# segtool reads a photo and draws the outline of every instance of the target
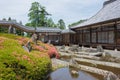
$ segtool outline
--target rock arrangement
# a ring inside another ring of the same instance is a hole
[[[61,57],[65,57],[66,59],[66,56],[70,59],[69,66],[72,66],[88,72],[93,73],[100,75],[102,75],[104,78],[104,80],[120,80],[119,78],[120,78],[118,75],[120,75],[120,71],[119,73],[120,67],[120,59],[119,57],[115,57],[113,52],[116,52],[116,51],[107,51],[102,48],[103,47],[99,45],[99,46],[96,47],[98,48],[94,48],[90,47],[91,48],[80,47],[77,45],[71,45],[73,46],[68,47],[70,46],[63,46],[60,48],[59,49]],[[113,69],[118,70],[118,73],[115,72],[111,70],[109,70],[109,68],[113,68],[111,69],[115,70]],[[117,51],[118,54],[119,53],[120,55],[120,52]],[[106,68],[107,66],[108,68],[107,70]]]

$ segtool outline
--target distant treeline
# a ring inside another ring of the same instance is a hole
[[[83,19],[85,20],[80,20],[71,24],[68,25],[68,27],[76,26],[77,25],[82,23],[86,21],[88,19]]]

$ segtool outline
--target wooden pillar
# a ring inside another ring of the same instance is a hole
[[[69,33],[69,38],[68,36],[69,42],[68,44],[71,44],[71,33]]]
[[[64,34],[62,34],[62,44],[64,44]]]
[[[94,31],[96,32],[96,43],[98,43],[98,31]]]
[[[117,23],[115,21],[114,28],[114,37],[115,49],[117,46]]]
[[[60,46],[61,44],[61,34],[59,32],[59,42],[58,42]]]
[[[46,41],[49,41],[49,33],[47,33],[47,36],[48,40]]]
[[[92,44],[92,29],[90,27],[90,44]]]
[[[82,40],[81,38],[82,41],[80,42],[84,43],[84,41],[83,36],[84,38],[83,34],[84,36],[83,31],[82,29],[82,38],[81,36]]]

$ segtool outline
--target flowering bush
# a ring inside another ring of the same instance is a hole
[[[52,45],[43,43],[40,41],[39,40],[37,44],[40,46],[35,45],[37,46],[33,46],[33,49],[41,51],[47,51],[47,53],[51,59],[52,57],[59,58],[60,57],[58,52],[56,48]]]
[[[44,51],[45,49],[43,47],[36,45],[35,46],[34,44],[33,49],[40,51]]]
[[[59,58],[60,57],[58,52],[56,48],[53,46],[51,48],[50,46],[48,50],[48,54],[52,59],[52,57]]]
[[[18,42],[21,43],[19,44],[23,46],[24,45],[28,42],[28,39],[24,38],[18,38]]]

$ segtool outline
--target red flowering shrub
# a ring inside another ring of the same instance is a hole
[[[53,46],[48,49],[48,54],[52,59],[52,57],[59,58],[60,57],[58,52],[56,48]]]
[[[23,46],[25,44],[28,42],[28,39],[24,38],[18,38],[19,43]]]
[[[52,46],[53,48],[53,46],[49,44],[45,44],[45,47],[48,51]]]
[[[35,50],[44,51],[44,48],[40,46],[36,45],[33,47]]]
[[[60,57],[56,48],[52,45],[48,44],[44,44],[43,42],[39,41],[38,40],[37,45],[32,44],[32,49],[37,50],[44,53],[45,52],[47,51],[47,53],[49,56],[49,57],[53,58],[51,57],[59,58]],[[18,40],[21,45],[25,45],[28,41],[28,39],[24,38],[18,38]]]

